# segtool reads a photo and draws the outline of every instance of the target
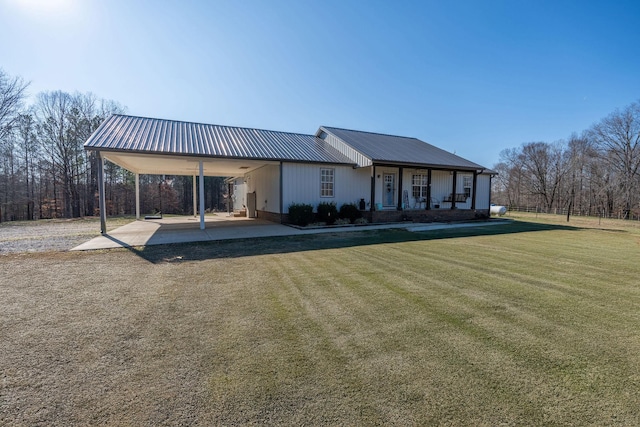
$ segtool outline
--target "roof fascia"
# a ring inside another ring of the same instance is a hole
[[[304,160],[300,160],[273,158],[244,157],[222,156],[215,156],[198,154],[182,153],[151,152],[142,150],[123,150],[85,146],[84,150],[91,151],[125,155],[130,154],[136,154],[150,156],[155,156],[185,158],[213,159],[220,160],[248,160],[253,161],[276,162],[296,163],[307,164],[325,164],[351,166],[355,168],[358,165],[354,162],[336,162]]]
[[[479,173],[484,173],[488,170],[479,166],[478,168],[466,167],[447,165],[439,165],[427,164],[415,163],[393,162],[386,162],[374,161],[374,166],[381,167],[405,167],[421,169],[430,169],[435,170],[450,171],[454,170],[459,171],[467,171],[471,172],[476,171]]]

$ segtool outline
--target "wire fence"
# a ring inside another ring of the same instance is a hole
[[[640,221],[640,212],[626,212],[622,210],[613,211],[609,211],[604,210],[599,213],[594,213],[592,209],[591,212],[572,209],[571,216],[577,216],[597,218],[618,219],[626,219],[632,221]],[[537,206],[509,206],[508,211],[551,214],[567,216],[568,208],[554,208],[550,210]]]

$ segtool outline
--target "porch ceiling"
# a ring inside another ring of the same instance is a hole
[[[273,161],[238,159],[228,159],[205,157],[176,156],[163,154],[159,155],[118,152],[102,152],[102,157],[132,172],[140,174],[160,174],[190,176],[199,175],[199,161],[203,161],[204,176],[214,176],[235,177],[242,176],[246,173],[268,164],[279,164],[279,162]]]

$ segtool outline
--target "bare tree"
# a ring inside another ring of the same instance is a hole
[[[636,101],[621,111],[617,110],[602,120],[591,128],[589,135],[594,144],[598,148],[601,159],[608,165],[612,172],[615,172],[623,201],[623,218],[629,218],[629,214],[637,201],[636,188],[640,166],[640,104]]]
[[[530,194],[539,196],[545,207],[548,212],[552,210],[555,203],[559,202],[559,198],[562,181],[568,170],[568,163],[564,151],[562,142],[558,142],[554,144],[550,144],[542,142],[534,142],[523,144],[520,156],[523,172],[527,179],[528,187]]]
[[[35,219],[35,168],[33,163],[37,161],[39,154],[39,144],[37,139],[35,119],[31,113],[25,113],[19,115],[16,125],[16,132],[18,139],[18,150],[21,154],[24,188],[22,203],[26,208],[26,219]]]
[[[4,140],[11,130],[21,108],[26,94],[26,90],[29,84],[25,82],[19,77],[10,77],[0,68],[0,141]]]
[[[76,217],[86,214],[94,214],[93,202],[97,179],[94,184],[96,166],[95,159],[87,154],[83,148],[84,143],[106,117],[113,113],[122,112],[123,108],[114,102],[99,100],[92,94],[69,94],[65,92],[56,91],[39,93],[35,107],[37,116],[40,141],[50,154],[51,170],[53,177],[53,193],[54,207],[58,204],[57,186],[61,185],[63,209],[62,213],[64,217]]]

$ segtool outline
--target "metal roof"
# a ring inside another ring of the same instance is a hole
[[[139,117],[124,115],[113,115],[103,122],[84,144],[85,149],[109,152],[180,155],[215,158],[329,163],[354,165],[354,162],[314,135],[309,135],[254,129]]]
[[[346,144],[376,163],[395,163],[431,167],[454,168],[469,170],[482,170],[487,168],[415,138],[405,137],[322,126],[321,126],[316,135],[320,135],[322,131],[333,135],[341,140]]]

